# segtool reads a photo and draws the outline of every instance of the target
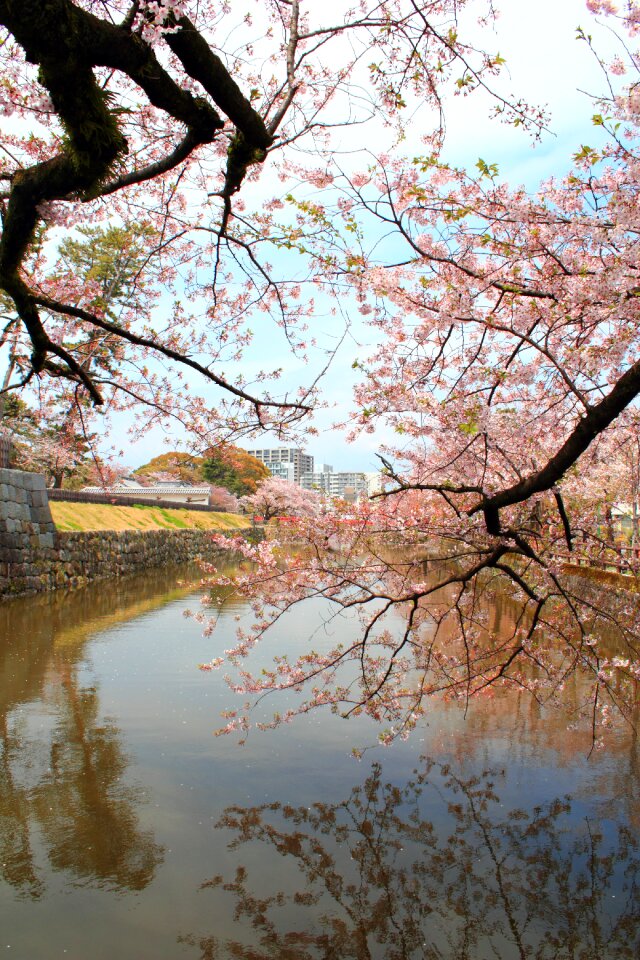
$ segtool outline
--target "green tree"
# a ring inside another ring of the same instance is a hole
[[[154,235],[153,229],[146,224],[128,223],[120,226],[97,227],[81,226],[77,231],[84,239],[80,240],[70,237],[63,240],[59,248],[59,271],[67,271],[78,277],[89,296],[91,309],[101,309],[112,318],[116,318],[116,308],[125,306],[129,309],[142,304],[147,291],[141,280],[141,269],[148,257],[148,245]]]
[[[226,461],[222,455],[215,453],[205,460],[202,469],[203,475],[206,480],[214,485],[223,487],[238,496],[243,496],[249,492],[248,485],[239,474],[237,469],[233,465]]]
[[[24,369],[26,361],[22,355],[17,318],[5,310],[6,320],[2,341],[10,345],[9,360],[3,381],[0,414],[7,428],[21,436],[15,461],[22,467],[44,473],[50,485],[57,488],[67,485],[81,486],[89,481],[90,475],[102,469],[94,451],[99,432],[93,429],[97,415],[87,396],[81,394],[64,380],[51,391],[46,421],[20,401],[22,407],[17,410],[15,401],[7,390],[14,372]],[[145,257],[144,247],[153,231],[146,225],[133,223],[117,226],[77,228],[80,238],[65,238],[60,245],[56,271],[57,281],[68,289],[78,288],[80,302],[114,320],[148,306],[144,286],[139,283],[139,273]],[[83,372],[106,382],[113,376],[121,360],[121,345],[119,339],[109,332],[87,334],[82,324],[70,321],[65,332],[65,344],[72,348]]]
[[[208,451],[202,467],[202,476],[209,482],[217,486],[223,487],[238,497],[254,494],[259,483],[270,476],[269,472],[265,465],[245,451],[232,445],[222,445]]]

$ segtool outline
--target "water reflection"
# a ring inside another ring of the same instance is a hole
[[[407,741],[374,755],[384,767],[350,760],[350,747],[374,741],[378,729],[364,717],[345,722],[328,712],[250,739],[242,750],[229,738],[213,738],[220,711],[236,704],[220,673],[202,674],[196,665],[216,651],[184,610],[198,607],[197,595],[186,597],[201,573],[197,570],[161,571],[72,593],[0,605],[0,872],[0,946],[15,958],[121,960],[333,958],[499,960],[628,960],[638,949],[638,847],[632,829],[640,823],[637,741],[629,731],[612,731],[607,750],[591,755],[589,729],[566,730],[566,718],[511,689],[472,704],[466,716],[456,703],[431,702],[427,722]],[[273,652],[295,656],[313,629],[323,643],[325,625],[347,638],[358,625],[344,617],[331,621],[331,607],[314,602],[285,619],[256,656],[268,668]],[[235,596],[220,607],[219,645],[225,647],[250,613]],[[515,608],[508,599],[487,617],[491,629],[512,630]],[[424,760],[410,777],[420,751],[451,762],[450,768]],[[577,683],[565,689],[568,712],[582,695]],[[272,705],[259,704],[256,719],[269,719]],[[573,799],[552,800],[569,789]]]
[[[640,848],[636,834],[623,824],[589,818],[571,798],[559,798],[529,809],[511,808],[505,802],[507,779],[504,771],[489,770],[466,778],[451,766],[425,759],[409,781],[400,786],[383,780],[381,765],[374,763],[366,782],[353,788],[345,802],[296,807],[280,803],[228,807],[217,825],[232,832],[229,848],[260,867],[238,863],[233,877],[214,876],[202,888],[233,896],[236,922],[245,930],[247,940],[185,936],[179,942],[198,948],[201,960],[268,960],[372,960],[418,960],[512,960],[632,960],[640,955]]]
[[[113,720],[102,715],[98,688],[81,679],[85,644],[98,628],[107,628],[158,607],[191,588],[197,572],[195,568],[180,571],[187,582],[176,587],[176,570],[158,571],[133,581],[114,581],[66,596],[58,594],[6,604],[0,607],[0,776],[0,874],[24,898],[39,899],[43,894],[51,868],[67,872],[76,882],[122,890],[142,890],[151,880],[164,855],[151,832],[140,828],[138,808],[144,797],[143,787],[127,778],[129,761],[120,730]]]
[[[42,844],[51,867],[71,873],[75,878],[102,885],[138,890],[146,887],[163,855],[151,834],[139,829],[136,808],[141,798],[140,789],[121,782],[128,763],[117,726],[99,718],[96,689],[81,687],[71,670],[62,674],[47,699],[56,712],[53,729],[30,734],[24,723],[3,720],[0,792],[0,854],[3,879],[26,895],[36,899],[45,892],[34,851]]]

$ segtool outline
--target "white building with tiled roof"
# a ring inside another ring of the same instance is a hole
[[[130,496],[136,500],[161,501],[171,502],[183,506],[194,504],[209,505],[210,487],[204,484],[196,486],[179,481],[159,481],[150,486],[143,486],[136,481],[127,478],[109,487],[84,487],[82,492],[116,496]]]

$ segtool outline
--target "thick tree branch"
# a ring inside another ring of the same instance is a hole
[[[620,378],[607,396],[585,414],[557,452],[544,467],[508,488],[490,497],[484,498],[467,512],[470,517],[480,511],[484,512],[488,531],[497,536],[500,532],[499,512],[502,508],[522,502],[534,495],[551,489],[558,484],[566,472],[587,449],[593,440],[612,423],[640,393],[640,361],[636,361]]]
[[[38,302],[20,276],[20,270],[45,204],[59,200],[92,199],[162,175],[184,162],[199,145],[211,142],[225,123],[210,103],[181,88],[163,68],[149,45],[130,29],[131,17],[120,26],[104,21],[66,0],[0,0],[0,22],[10,30],[30,61],[39,66],[41,83],[45,86],[67,134],[62,150],[53,158],[13,174],[0,243],[0,287],[10,295],[33,344],[31,360],[35,374],[47,369],[47,354],[55,353],[67,365],[70,378],[80,380],[96,404],[102,401],[98,390],[75,368],[68,350],[61,353],[48,336],[37,311]],[[250,164],[262,161],[273,138],[220,59],[210,49],[191,22],[184,17],[177,32],[167,34],[165,39],[191,77],[198,80],[237,128],[228,154],[225,195],[226,199],[240,188]],[[124,72],[144,91],[152,105],[188,128],[182,140],[168,155],[141,169],[113,177],[110,172],[129,148],[119,126],[117,110],[95,79],[93,68],[101,66]],[[153,341],[149,347],[193,367],[231,393],[252,403],[258,411],[263,404],[196,363]],[[112,333],[142,345],[145,338],[132,339],[123,329],[113,327]],[[268,402],[266,406],[302,410],[302,405]],[[62,375],[62,368],[56,365],[56,375]]]

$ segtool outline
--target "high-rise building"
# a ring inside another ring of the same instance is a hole
[[[316,470],[303,473],[301,477],[300,484],[304,489],[313,490],[330,495],[329,482],[329,478],[333,471],[332,465],[326,464],[319,464]]]
[[[385,476],[379,471],[375,472],[368,472],[364,474],[367,482],[367,493],[370,498],[376,494],[380,493],[384,488],[384,484]]]
[[[294,463],[282,461],[271,461],[268,465],[269,470],[273,476],[287,481],[293,483],[295,482],[295,468]]]
[[[333,472],[328,465],[323,465],[324,469],[320,471],[304,473],[301,478],[301,486],[306,489],[315,489],[323,492],[332,497],[338,497],[352,502],[367,495],[368,487],[366,475],[360,472]]]
[[[301,476],[305,473],[313,472],[314,464],[314,458],[299,448],[291,447],[278,447],[274,448],[267,448],[251,449],[246,451],[252,456],[264,463],[274,475],[283,476],[280,465],[285,464],[293,464],[293,482],[300,484]]]

